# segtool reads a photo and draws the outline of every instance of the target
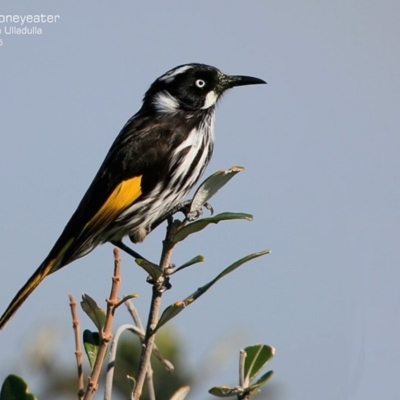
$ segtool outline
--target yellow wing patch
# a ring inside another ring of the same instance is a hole
[[[85,226],[85,230],[94,226],[106,224],[112,222],[118,215],[121,212],[130,205],[142,194],[141,185],[142,176],[138,176],[121,182],[114,190],[100,209],[94,216]]]

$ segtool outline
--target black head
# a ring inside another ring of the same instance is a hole
[[[166,113],[174,113],[180,110],[190,111],[206,109],[214,106],[222,94],[228,89],[237,86],[267,83],[259,78],[244,76],[230,76],[224,74],[216,68],[206,65],[193,63],[179,66],[167,72],[156,80],[145,94],[144,101],[144,106],[152,106],[158,111]]]

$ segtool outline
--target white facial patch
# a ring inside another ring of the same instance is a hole
[[[213,90],[206,95],[206,97],[202,109],[207,109],[215,104],[218,99],[218,97],[217,93]]]
[[[189,69],[193,68],[194,67],[189,65],[185,65],[178,68],[172,70],[168,72],[159,78],[160,81],[164,81],[168,83],[175,79],[176,76],[183,73]]]
[[[172,96],[167,92],[163,91],[154,96],[153,103],[157,111],[161,112],[162,113],[175,113],[178,111],[179,107],[179,102]]]

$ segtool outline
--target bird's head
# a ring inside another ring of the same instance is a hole
[[[161,113],[175,113],[182,110],[187,111],[205,110],[213,107],[224,92],[228,89],[238,86],[257,84],[265,84],[266,82],[258,78],[247,76],[226,75],[216,68],[207,65],[193,63],[176,67],[165,73],[154,82],[146,93],[143,101],[145,107],[150,107]]]

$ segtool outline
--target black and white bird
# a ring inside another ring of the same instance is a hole
[[[0,330],[25,300],[46,276],[92,251],[97,245],[107,242],[122,244],[122,240],[126,235],[135,243],[143,241],[152,224],[174,208],[187,194],[203,173],[213,152],[214,134],[213,124],[216,105],[222,94],[229,89],[238,86],[266,83],[262,80],[254,77],[226,75],[216,68],[202,64],[193,63],[179,66],[167,72],[156,80],[145,94],[142,107],[124,126],[112,145],[97,174],[80,203],[47,257],[14,298],[0,320]]]

